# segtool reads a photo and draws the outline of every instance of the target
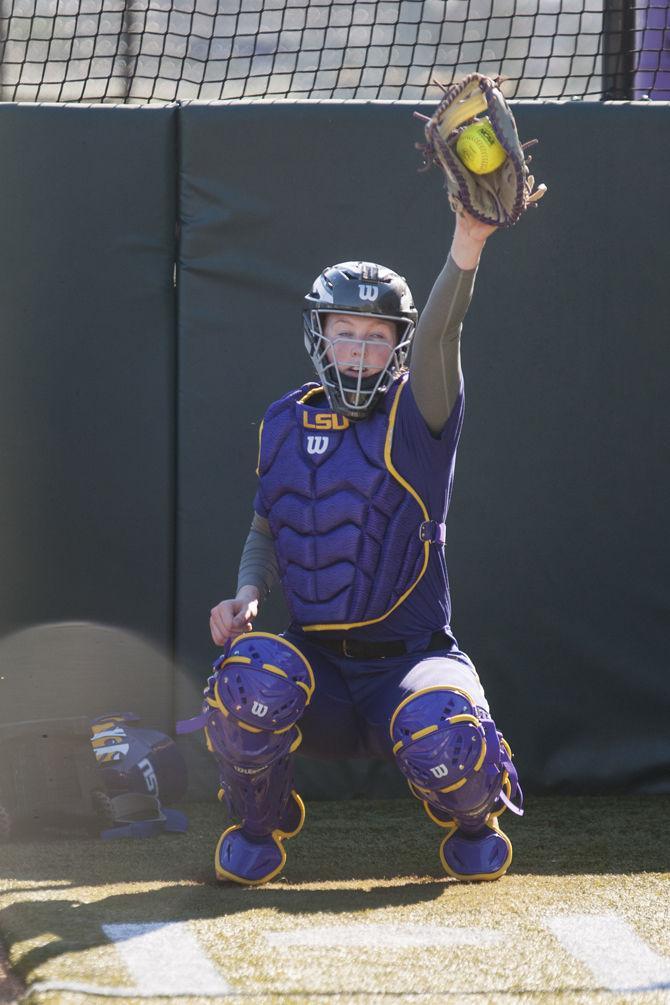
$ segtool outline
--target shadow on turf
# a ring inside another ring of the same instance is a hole
[[[24,984],[29,985],[35,978],[37,969],[66,953],[70,955],[110,944],[102,933],[101,925],[117,922],[128,924],[159,921],[165,911],[165,901],[158,903],[157,898],[163,891],[141,895],[142,911],[129,911],[126,895],[111,897],[88,905],[78,904],[65,900],[31,905],[35,909],[28,918],[22,918],[15,912],[30,905],[16,905],[6,911],[0,911],[0,931],[32,930],[34,937],[47,932],[52,942],[35,947],[24,954],[15,968]],[[280,891],[276,889],[266,898],[268,890],[266,886],[262,903],[253,903],[246,898],[238,900],[236,910],[247,911],[254,907],[274,907],[282,911],[306,912],[312,910],[323,913],[326,891],[314,891],[311,895],[293,890]],[[422,885],[422,892],[435,888],[429,896],[407,898],[406,887],[394,887],[392,899],[364,895],[357,891],[346,891],[349,895],[339,907],[339,911],[352,911],[392,905],[401,906],[438,895],[445,888],[442,882]],[[481,988],[457,988],[450,986],[442,990],[418,991],[415,996],[433,998],[443,994],[445,1000],[465,1000],[471,996],[481,998]],[[231,914],[219,909],[185,911],[162,920],[167,922],[218,918]],[[521,986],[512,988],[488,989],[488,994],[537,996],[537,988]],[[593,995],[593,987],[579,987],[554,988],[553,993],[562,996],[564,992],[571,999],[576,995]],[[405,991],[387,989],[375,995],[402,999],[415,997]],[[305,999],[305,992],[299,988],[292,990],[283,987],[279,997]],[[668,983],[656,983],[638,989],[648,992],[664,990],[670,987]],[[318,998],[343,997],[343,992],[319,992]],[[369,987],[352,993],[368,997]],[[268,991],[260,997],[277,1000],[272,992]],[[54,923],[54,916],[60,916],[61,924],[57,927]],[[319,901],[310,906],[311,899]]]
[[[524,819],[505,813],[500,822],[514,844],[513,875],[613,874],[670,871],[670,846],[664,838],[670,827],[670,796],[583,797],[550,797],[530,797]],[[419,804],[412,799],[311,803],[304,830],[296,839],[286,842],[288,861],[285,872],[274,885],[286,878],[291,884],[391,880],[404,877],[444,878],[437,853],[443,832],[428,820]],[[26,890],[47,886],[59,887],[138,882],[213,884],[213,852],[218,836],[227,823],[219,805],[210,803],[185,806],[191,824],[187,835],[162,836],[146,840],[121,840],[108,842],[78,837],[0,845],[0,878],[12,884],[26,880]]]
[[[0,880],[6,880],[8,895],[21,894],[22,900],[0,910],[0,930],[9,943],[39,940],[49,932],[49,943],[32,948],[21,958],[20,971],[28,979],[41,964],[63,954],[106,944],[100,925],[106,923],[135,923],[228,917],[260,907],[299,915],[350,912],[431,902],[459,885],[443,876],[437,855],[441,832],[426,819],[418,805],[409,800],[316,804],[304,832],[294,841],[287,842],[288,861],[285,873],[270,885],[256,889],[214,882],[211,853],[222,824],[221,811],[207,804],[188,807],[192,825],[189,834],[138,841],[57,840],[5,845],[0,862]],[[504,824],[514,843],[515,859],[510,876],[626,873],[666,871],[670,866],[666,842],[657,839],[668,832],[670,801],[665,796],[620,798],[531,798],[525,821],[505,815]],[[68,887],[100,887],[143,882],[159,883],[159,889],[108,894],[87,904],[68,894]],[[300,884],[329,884],[315,889],[301,889]]]
[[[204,886],[173,887],[143,892],[131,891],[98,899],[89,904],[66,898],[16,903],[0,911],[0,931],[7,942],[40,942],[46,934],[49,941],[28,950],[15,965],[24,981],[34,978],[37,968],[65,953],[76,953],[109,944],[100,926],[112,923],[134,924],[226,918],[258,908],[275,909],[285,914],[338,913],[401,906],[409,906],[434,900],[443,892],[448,881],[443,879],[437,881],[407,882],[400,886],[376,888],[369,891],[337,889],[302,891],[282,888],[280,884],[265,887],[260,890],[231,885],[219,886],[212,883]]]

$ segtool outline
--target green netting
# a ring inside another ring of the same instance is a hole
[[[473,70],[510,77],[505,93],[515,98],[670,98],[670,73],[668,0],[613,0],[253,0],[0,0],[0,98],[12,101],[88,101],[133,102],[249,98],[422,99],[440,96],[431,82],[434,76],[447,81]]]

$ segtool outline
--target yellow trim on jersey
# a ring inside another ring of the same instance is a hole
[[[301,626],[302,631],[347,630],[379,623],[384,620],[402,604],[422,579],[428,565],[430,549],[430,542],[424,542],[424,558],[421,570],[416,579],[390,609],[377,618],[355,623],[333,623]],[[401,382],[391,408],[384,448],[384,460],[391,475],[411,494],[418,504],[423,514],[424,522],[429,520],[428,511],[423,501],[415,490],[399,473],[392,464],[391,455],[391,447],[397,410],[401,394],[407,382]]]
[[[257,477],[260,477],[260,471],[261,449],[262,434],[265,420],[263,419],[260,423],[258,437],[258,450],[256,472]]]
[[[302,405],[306,403],[310,397],[320,393],[325,393],[323,387],[320,385],[316,387],[309,390],[302,398],[298,400],[298,404]]]

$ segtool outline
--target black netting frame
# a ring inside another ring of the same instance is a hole
[[[509,78],[505,93],[510,98],[596,99],[670,98],[670,0],[439,0],[0,0],[0,98],[5,101],[130,102],[249,98],[422,100],[440,98],[433,77],[448,82],[473,70]]]

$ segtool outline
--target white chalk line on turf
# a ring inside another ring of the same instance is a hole
[[[146,924],[103,924],[102,928],[106,936],[113,941],[137,987],[145,995],[212,994],[229,992],[230,987],[216,969],[185,922],[176,922],[166,924],[156,923]]]
[[[135,982],[135,986],[104,986],[75,981],[47,980],[30,985],[21,997],[22,1002],[37,993],[58,991],[123,999],[137,999],[199,997],[203,1000],[251,994],[253,989],[232,989],[213,966],[187,922],[102,925],[103,931],[114,944]],[[601,989],[622,993],[670,990],[670,958],[653,951],[629,925],[615,914],[580,915],[546,915],[541,921],[568,953],[590,971]],[[505,933],[489,929],[393,924],[359,924],[351,926],[322,926],[290,931],[265,931],[265,940],[274,948],[331,948],[340,947],[384,950],[428,946],[443,947],[466,945],[483,947],[500,944]]]
[[[57,991],[118,998],[162,998],[185,997],[215,998],[231,994],[231,988],[212,964],[186,922],[167,923],[119,924],[105,924],[101,926],[104,933],[114,944],[134,982],[133,987],[92,985],[82,982],[53,980],[37,982],[29,987],[23,997],[42,992]]]
[[[542,921],[568,952],[587,967],[606,990],[619,992],[637,992],[670,989],[670,959],[655,952],[641,939],[629,925],[615,914],[595,915],[547,915]]]
[[[275,948],[342,947],[377,948],[446,947],[458,945],[481,946],[500,944],[504,936],[500,933],[492,930],[466,927],[454,928],[421,925],[359,924],[360,925],[322,926],[278,932],[264,932],[264,938]]]

